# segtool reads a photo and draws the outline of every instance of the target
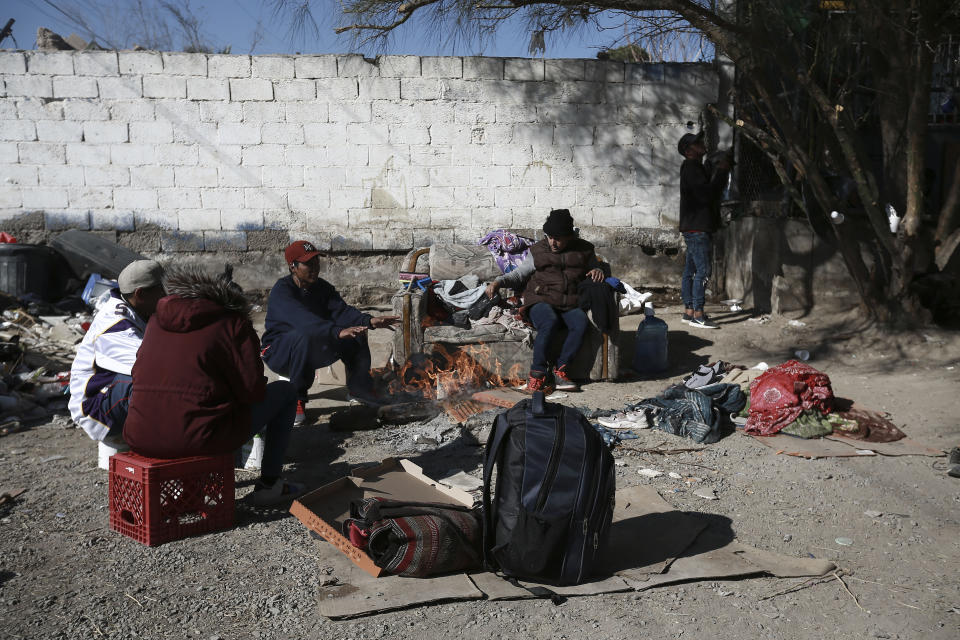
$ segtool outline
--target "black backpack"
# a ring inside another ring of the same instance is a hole
[[[483,478],[483,528],[484,560],[488,569],[501,571],[505,576],[558,585],[578,584],[591,577],[607,542],[615,501],[615,479],[613,458],[602,437],[578,410],[546,402],[542,392],[537,392],[531,400],[524,400],[497,416],[487,442]],[[496,487],[491,500],[491,480],[494,468],[497,472]]]

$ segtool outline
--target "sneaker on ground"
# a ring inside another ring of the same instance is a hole
[[[625,413],[616,413],[609,416],[598,417],[597,422],[601,425],[611,430],[627,430],[633,428],[634,424],[626,419]]]
[[[691,327],[706,329],[719,329],[719,325],[718,325],[713,322],[705,315],[699,317],[693,317],[688,323]]]
[[[305,491],[305,485],[298,483],[290,482],[280,478],[271,486],[267,486],[258,480],[251,495],[251,501],[256,506],[270,506],[284,503],[293,500]]]
[[[542,392],[546,395],[552,394],[555,389],[552,385],[548,383],[546,377],[538,377],[530,376],[526,385],[519,390],[525,393],[532,394],[538,391]]]
[[[682,323],[690,324],[694,317],[692,314],[682,313],[681,318]]]
[[[296,403],[296,411],[293,425],[302,425],[305,421],[305,400],[298,399]]]
[[[556,390],[561,391],[580,391],[580,387],[577,383],[570,379],[565,370],[565,365],[554,369],[554,385]]]
[[[348,402],[352,404],[361,404],[373,407],[379,407],[390,404],[389,400],[372,391],[349,391],[347,397]]]

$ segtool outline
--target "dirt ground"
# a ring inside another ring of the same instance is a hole
[[[765,600],[804,580],[763,577],[665,586],[643,592],[572,598],[558,606],[547,600],[443,603],[345,621],[328,621],[318,613],[319,582],[327,577],[322,555],[332,551],[286,511],[256,512],[239,502],[234,529],[148,548],[108,529],[107,473],[96,468],[96,445],[61,417],[48,423],[0,438],[0,490],[28,489],[15,503],[0,506],[0,637],[13,638],[446,638],[450,637],[619,638],[642,635],[658,638],[849,638],[952,639],[960,637],[960,480],[944,475],[944,458],[884,456],[809,460],[781,455],[738,433],[694,452],[665,456],[617,451],[619,487],[649,483],[676,509],[718,514],[730,519],[739,541],[790,556],[828,558],[846,571],[845,585],[835,578]],[[759,362],[779,364],[800,348],[811,352],[810,363],[830,375],[836,394],[886,412],[912,438],[942,450],[960,444],[960,334],[932,329],[892,335],[868,326],[856,314],[808,316],[799,327],[778,316],[762,324],[717,307],[712,312],[723,328],[711,332],[680,324],[678,307],[661,310],[670,327],[671,371],[657,380],[593,383],[561,402],[594,408],[616,408],[656,393],[698,364],[720,359],[749,366]],[[351,467],[391,456],[408,456],[434,476],[458,468],[476,474],[482,449],[457,438],[433,447],[409,437],[415,426],[349,433],[330,431],[327,417],[345,404],[343,388],[316,386],[308,408],[312,423],[295,429],[287,475],[314,488],[346,474]],[[640,446],[693,446],[691,442],[656,432],[641,432]],[[644,466],[701,478],[696,482],[638,475]],[[238,498],[250,490],[254,474],[237,472]],[[704,485],[715,490],[720,500],[706,501],[692,493]],[[623,321],[627,352],[636,316]],[[380,330],[372,335],[379,344],[390,336]],[[842,536],[853,541],[848,547],[834,541]]]

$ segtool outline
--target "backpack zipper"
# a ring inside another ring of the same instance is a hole
[[[549,492],[558,472],[559,464],[564,441],[565,430],[564,425],[564,409],[561,405],[561,409],[554,440],[553,446],[548,463],[547,469],[544,480],[538,493],[534,511],[540,512],[543,508],[547,499]]]

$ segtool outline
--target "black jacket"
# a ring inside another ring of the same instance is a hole
[[[681,164],[680,179],[680,204],[679,227],[680,232],[691,231],[714,232],[720,227],[720,202],[723,189],[726,183],[728,172],[724,170],[717,170],[711,179],[702,161],[687,159]]]

